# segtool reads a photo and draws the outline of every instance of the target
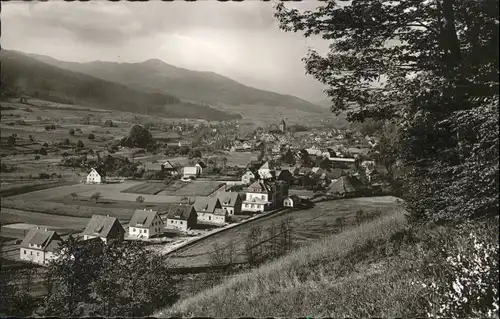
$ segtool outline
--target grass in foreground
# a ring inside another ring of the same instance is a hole
[[[252,271],[239,275],[225,283],[187,299],[180,301],[171,308],[160,312],[157,316],[212,316],[217,317],[232,316],[284,316],[288,317],[305,316],[359,315],[363,313],[374,315],[402,315],[404,308],[396,307],[388,307],[392,301],[387,295],[379,301],[381,290],[388,291],[394,300],[404,290],[410,288],[404,275],[396,278],[394,273],[384,271],[388,268],[386,262],[368,262],[371,248],[377,246],[395,234],[404,230],[407,225],[402,210],[395,210],[393,214],[303,247],[292,253]],[[358,313],[351,313],[348,309],[356,310],[355,299],[360,307],[370,306],[364,311],[358,308]],[[382,280],[392,283],[387,287],[383,287]]]
[[[410,228],[406,223],[403,210],[395,210],[392,214],[305,246],[279,259],[237,276],[220,285],[178,302],[171,307],[158,312],[155,316],[160,317],[180,316],[229,317],[247,316],[260,317],[416,317],[426,316],[491,317],[498,318],[498,243],[493,239],[498,238],[498,218],[492,223],[479,226],[475,224],[468,228],[437,227],[427,228]]]

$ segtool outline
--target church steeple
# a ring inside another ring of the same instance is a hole
[[[280,131],[284,133],[286,133],[286,123],[283,117],[282,120],[279,126]]]

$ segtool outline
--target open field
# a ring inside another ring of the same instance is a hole
[[[123,221],[128,221],[133,214],[134,210],[133,208],[119,208],[97,207],[78,205],[69,205],[55,202],[45,201],[29,201],[6,198],[2,200],[2,216],[5,209],[11,209],[17,211],[22,210],[20,211],[35,212],[50,215],[66,216],[90,218],[93,214],[108,215],[113,216]],[[22,220],[23,223],[28,221]]]
[[[227,160],[228,158],[227,165],[230,166],[235,166],[246,167],[249,162],[253,160],[256,160],[260,153],[261,152],[237,152],[225,151],[226,155]]]
[[[163,191],[158,194],[164,195],[179,196],[207,196],[211,194],[217,190],[225,184],[215,181],[192,181],[188,182],[180,181],[176,181],[176,183],[168,187]]]
[[[33,182],[15,183],[2,183],[2,187],[0,189],[0,196],[2,197],[13,196],[35,191],[40,190],[62,186],[66,186],[73,185],[75,182],[55,181],[31,181]]]
[[[164,211],[168,209],[171,204],[167,203],[153,203],[147,202],[139,203],[135,201],[118,201],[106,199],[99,199],[96,203],[96,201],[87,197],[77,196],[73,198],[70,194],[65,196],[51,199],[50,202],[61,203],[67,205],[82,206],[102,208],[135,209],[140,209],[147,208],[152,209],[158,211]]]
[[[81,231],[81,229],[57,227],[47,225],[31,224],[21,223],[2,225],[0,232],[0,235],[3,237],[15,238],[19,239],[23,239],[29,230],[38,226],[43,229],[44,228],[56,231],[60,235],[64,235]]]
[[[387,239],[406,228],[406,221],[402,209],[394,210],[383,217],[333,235],[327,236],[322,240],[313,242],[269,263],[229,278],[221,284],[190,297],[182,299],[171,307],[154,314],[155,317],[195,317],[200,315],[213,317],[242,316],[263,317],[267,316],[284,317],[370,317],[404,317],[418,313],[419,300],[415,300],[423,286],[411,284],[419,276],[413,271],[408,271],[401,263],[404,259],[396,255],[388,256],[383,253],[389,244]]]
[[[87,225],[89,218],[82,217],[66,216],[50,214],[46,214],[37,212],[13,209],[2,207],[2,211],[0,215],[0,221],[2,225],[2,230],[7,224],[22,223],[41,225],[47,225],[53,227],[60,227],[70,229],[83,229]]]
[[[286,210],[285,213],[277,213],[222,232],[185,248],[181,249],[170,256],[171,261],[179,267],[199,267],[209,265],[209,258],[210,254],[213,250],[213,244],[217,243],[220,248],[228,245],[232,241],[234,245],[236,253],[236,260],[240,261],[244,261],[243,251],[244,249],[244,241],[249,231],[252,226],[258,226],[262,227],[264,234],[273,224],[279,227],[280,222],[290,217],[292,218],[292,240],[295,245],[302,245],[313,240],[319,239],[331,234],[336,229],[334,220],[338,217],[344,217],[347,225],[354,224],[354,213],[360,209],[367,213],[378,210],[385,214],[390,213],[395,209],[399,207],[395,197],[388,196],[384,197],[377,197],[354,199],[346,199],[331,201],[317,203],[315,207],[307,210]]]
[[[135,185],[122,191],[122,193],[127,193],[144,194],[155,195],[165,189],[166,185],[162,182],[148,182],[136,185]]]

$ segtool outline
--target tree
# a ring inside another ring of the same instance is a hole
[[[153,138],[151,134],[147,129],[140,125],[136,124],[130,129],[129,136],[124,138],[121,142],[122,146],[131,147],[146,148],[147,145],[153,142]]]
[[[95,192],[97,193],[92,194],[90,198],[90,199],[94,199],[97,204],[98,200],[102,197],[102,194],[99,192]]]
[[[339,228],[341,232],[344,230],[346,222],[345,221],[345,217],[341,216],[335,219],[335,226]]]
[[[141,243],[134,242],[126,245],[119,242],[113,242],[105,247],[102,260],[102,269],[99,275],[95,279],[93,285],[96,296],[94,315],[132,317],[143,317],[149,315],[158,308],[171,303],[175,297],[175,282],[171,274],[168,270],[168,265],[162,256],[147,250]]]
[[[115,126],[112,120],[107,120],[104,122],[104,126],[107,127],[113,127]]]
[[[139,204],[140,204],[144,203],[145,199],[143,196],[139,196],[136,198],[136,202]]]
[[[80,149],[84,148],[84,144],[81,140],[77,140],[79,141],[77,142],[76,147]]]
[[[361,210],[356,211],[355,215],[355,219],[356,223],[358,226],[364,221],[366,217],[364,211],[360,209]]]
[[[47,155],[47,152],[45,148],[41,148],[39,151],[39,154],[45,156]]]
[[[29,141],[31,142],[34,142],[34,138],[30,133],[29,137]]]
[[[288,149],[283,156],[282,159],[283,162],[291,165],[295,163],[295,158],[293,152],[289,149]]]
[[[53,286],[49,289],[50,293],[45,297],[43,311],[45,316],[81,316],[83,311],[82,307],[82,303],[87,303],[91,301],[90,294],[90,284],[97,275],[101,267],[100,258],[99,258],[102,245],[101,241],[89,241],[83,242],[70,236],[67,240],[62,240],[56,252],[59,256],[49,262],[46,273],[50,276],[50,281]]]
[[[88,135],[88,139],[90,140],[94,140],[95,139],[95,135],[91,133]]]
[[[250,265],[253,266],[257,265],[260,260],[261,254],[258,253],[261,249],[259,242],[262,234],[262,230],[260,226],[252,226],[245,240],[245,247],[244,249],[247,260]]]
[[[73,192],[70,194],[72,198],[72,200],[75,200],[78,195],[76,194],[78,193]]]
[[[75,130],[74,129],[70,129],[69,132],[70,135],[73,136],[75,135]]]
[[[16,137],[14,135],[10,135],[7,140],[7,143],[9,147],[14,147],[16,144]]]
[[[40,158],[40,156],[39,155],[35,155],[34,159],[37,160],[41,159]]]
[[[498,215],[498,189],[496,181],[498,177],[498,122],[491,119],[498,119],[498,1],[468,1],[446,0],[420,1],[358,0],[342,6],[335,1],[330,1],[314,10],[302,13],[297,10],[288,10],[281,1],[277,6],[276,15],[283,31],[303,31],[305,36],[318,35],[331,41],[330,51],[325,57],[312,50],[305,59],[306,71],[328,87],[326,92],[332,100],[332,110],[336,113],[347,112],[348,121],[362,121],[367,120],[394,121],[402,131],[397,151],[404,165],[414,167],[405,178],[405,199],[414,221],[461,222],[487,215]],[[469,192],[465,189],[481,189],[481,192]]]

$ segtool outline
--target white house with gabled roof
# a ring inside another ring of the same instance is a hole
[[[105,183],[106,179],[106,176],[105,172],[101,169],[97,168],[92,168],[92,169],[87,176],[86,182],[89,184],[100,184]]]

